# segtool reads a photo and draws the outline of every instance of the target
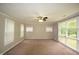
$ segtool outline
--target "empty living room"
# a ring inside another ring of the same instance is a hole
[[[79,55],[79,3],[0,3],[0,54],[3,55]]]

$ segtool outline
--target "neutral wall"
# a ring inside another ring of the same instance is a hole
[[[33,32],[26,32],[25,30],[25,39],[53,39],[53,32],[46,32],[45,29],[47,27],[52,27],[53,29],[53,23],[51,23],[47,22],[49,23],[45,22],[41,23],[37,22],[35,23],[30,23],[26,24],[26,26],[24,27],[33,26]]]
[[[53,26],[53,38],[54,40],[58,40],[58,23],[54,23]]]
[[[18,42],[24,39],[25,38],[20,38],[20,27],[21,23],[16,21],[13,19],[7,16],[0,14],[0,54],[7,50],[17,43]],[[11,43],[6,46],[4,46],[4,34],[5,24],[5,20],[4,22],[5,18],[7,18],[11,19],[15,21],[15,24],[14,35],[15,33],[14,38],[14,42]]]
[[[1,14],[0,17],[0,54],[3,50],[3,46],[4,40],[4,19],[3,21],[4,18]]]

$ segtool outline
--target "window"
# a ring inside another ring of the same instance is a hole
[[[77,24],[76,20],[71,21],[67,22],[67,35],[65,35],[69,38],[68,39],[66,44],[70,46],[71,47],[76,49],[77,45],[76,47],[77,43]]]
[[[59,23],[58,28],[59,26],[59,41],[60,41],[70,47],[74,49],[76,49],[77,45],[77,20],[76,19],[72,19],[64,22]]]
[[[68,32],[68,37],[76,39],[77,37],[77,22],[78,21],[75,20],[67,22],[68,26],[67,24],[68,28],[67,30]]]
[[[52,27],[46,27],[46,32],[52,32]]]
[[[13,43],[14,37],[14,21],[9,19],[5,19],[5,28],[4,41],[4,45],[7,45],[11,43],[12,41]]]
[[[58,28],[59,26],[59,32],[58,30],[59,34],[58,33],[59,36],[59,41],[60,41],[70,47],[74,49],[78,48],[77,47],[77,20],[76,19],[72,19],[64,22],[59,23]]]
[[[65,39],[66,29],[66,23],[64,22],[62,22],[58,24],[58,37],[60,38],[58,38],[60,42],[65,43]]]
[[[21,38],[24,37],[24,26],[25,25],[21,24],[21,32],[20,36]]]
[[[59,24],[59,36],[60,36],[64,37],[66,33],[66,24],[67,23],[63,22]]]
[[[26,32],[33,32],[33,27],[26,27]]]

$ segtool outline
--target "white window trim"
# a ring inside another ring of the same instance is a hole
[[[24,24],[21,24],[20,31],[21,29],[20,36],[22,39],[24,36]]]

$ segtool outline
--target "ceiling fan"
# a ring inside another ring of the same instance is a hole
[[[47,20],[49,18],[47,17],[38,16],[37,19],[39,22],[43,22]]]

